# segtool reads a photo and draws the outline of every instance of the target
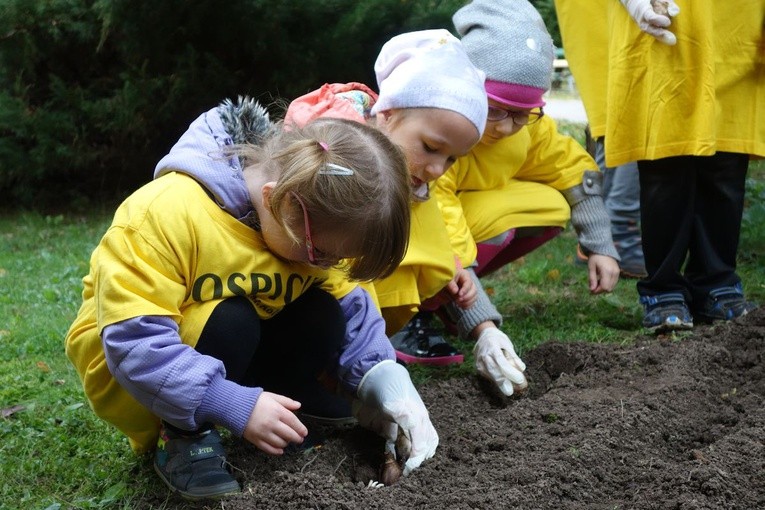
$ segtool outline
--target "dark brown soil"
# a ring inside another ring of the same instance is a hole
[[[508,401],[491,394],[477,377],[459,378],[429,383],[420,389],[441,439],[436,456],[393,487],[367,488],[382,460],[382,440],[358,428],[330,434],[321,448],[281,457],[269,457],[237,440],[229,444],[231,460],[245,489],[244,494],[197,508],[254,509],[508,509],[765,509],[765,309],[760,309],[736,322],[698,328],[686,337],[641,337],[631,346],[549,342],[526,354],[531,389],[525,397]],[[186,507],[186,503],[171,499],[162,508]]]

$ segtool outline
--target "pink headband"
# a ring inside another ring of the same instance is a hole
[[[488,97],[505,105],[523,108],[532,108],[544,106],[546,104],[542,97],[546,91],[545,89],[517,84],[513,84],[490,80],[485,80],[485,87]]]

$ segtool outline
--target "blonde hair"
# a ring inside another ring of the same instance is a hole
[[[241,152],[244,167],[257,163],[277,181],[270,198],[272,213],[275,219],[296,242],[301,242],[289,222],[296,203],[294,193],[303,201],[312,226],[324,231],[342,232],[350,237],[352,246],[359,255],[349,260],[346,269],[351,279],[368,281],[389,276],[401,262],[406,252],[409,235],[411,186],[406,160],[400,149],[378,130],[360,123],[341,119],[319,118],[302,127],[277,128],[261,146],[252,146]],[[338,171],[338,167],[350,170],[350,174]]]

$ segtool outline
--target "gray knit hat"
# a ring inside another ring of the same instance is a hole
[[[554,45],[539,13],[527,0],[475,0],[455,12],[453,22],[462,39],[463,46],[474,64],[486,74],[487,79],[485,84],[488,97],[507,105],[523,108],[532,108],[545,105],[542,95],[550,88],[553,69]]]

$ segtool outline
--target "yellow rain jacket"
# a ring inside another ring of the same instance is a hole
[[[597,164],[574,138],[558,134],[556,123],[550,117],[543,117],[540,121],[490,145],[481,142],[473,148],[469,154],[458,159],[441,178],[435,181],[434,191],[444,218],[453,249],[464,266],[472,264],[477,254],[476,244],[518,227],[557,226],[564,227],[570,218],[570,208],[560,191],[571,188],[582,183],[584,171],[597,169]]]

